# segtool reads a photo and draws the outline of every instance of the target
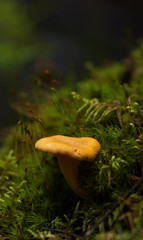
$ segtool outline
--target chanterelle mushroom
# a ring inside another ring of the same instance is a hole
[[[55,136],[47,137],[39,139],[35,144],[35,148],[45,152],[47,152],[55,154],[58,160],[59,165],[62,173],[67,182],[72,189],[77,195],[81,197],[85,197],[85,192],[81,189],[79,185],[78,172],[79,166],[81,162],[82,161],[86,161],[93,162],[95,158],[99,152],[101,148],[100,144],[96,139],[88,137],[82,137],[80,138],[57,135]]]

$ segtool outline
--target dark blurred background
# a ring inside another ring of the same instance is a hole
[[[78,80],[82,74],[85,61],[89,60],[100,66],[109,61],[119,61],[128,55],[129,51],[136,46],[137,42],[143,37],[143,13],[143,5],[142,1],[137,0],[133,2],[126,0],[120,0],[116,1],[112,0],[38,0],[0,0],[0,106],[1,112],[0,129],[5,128],[17,122],[17,115],[10,107],[10,102],[14,100],[10,93],[13,88],[21,91],[28,90],[30,86],[30,75],[38,75],[46,69],[53,68],[65,75],[70,69],[74,69]]]

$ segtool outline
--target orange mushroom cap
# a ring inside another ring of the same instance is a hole
[[[61,171],[65,178],[67,182],[76,194],[82,197],[84,195],[83,191],[79,186],[78,173],[78,169],[81,161],[86,161],[93,162],[95,158],[99,152],[101,148],[100,144],[96,139],[88,137],[82,137],[80,138],[58,135],[55,136],[47,137],[39,139],[35,144],[35,148],[45,152],[53,153],[57,156],[59,164]]]

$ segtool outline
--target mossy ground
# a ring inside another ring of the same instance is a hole
[[[47,239],[81,239],[90,228],[101,219],[104,214],[117,202],[122,201],[119,205],[106,220],[101,223],[98,229],[88,236],[88,239],[111,240],[129,239],[140,240],[142,235],[143,213],[142,200],[143,189],[142,184],[125,200],[121,201],[125,193],[142,177],[143,170],[143,70],[143,45],[132,52],[128,59],[121,63],[116,63],[102,67],[97,67],[88,62],[85,66],[88,70],[88,77],[79,82],[74,86],[67,86],[66,82],[59,85],[59,81],[52,81],[49,75],[44,78],[38,78],[34,80],[33,92],[30,97],[26,94],[14,92],[18,101],[11,106],[19,113],[19,123],[13,128],[3,144],[0,156],[0,239],[18,240]],[[39,138],[58,134],[80,137],[94,137],[101,143],[102,149],[94,163],[91,164],[87,163],[82,164],[80,168],[80,178],[82,187],[89,193],[89,199],[81,199],[73,193],[65,181],[61,173],[56,159],[54,155],[40,152],[35,149],[34,145]]]

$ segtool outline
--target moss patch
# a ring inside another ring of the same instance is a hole
[[[116,202],[122,201],[108,218],[99,225],[98,229],[87,237],[89,239],[116,239],[139,239],[137,232],[142,232],[143,215],[142,214],[142,183],[126,200],[121,201],[125,193],[142,177],[143,169],[143,98],[142,94],[143,90],[143,47],[141,46],[130,54],[132,56],[123,63],[116,63],[111,65],[98,68],[91,63],[86,63],[86,67],[89,72],[89,77],[78,83],[74,88],[67,86],[63,83],[61,87],[56,87],[56,82],[51,86],[44,80],[36,79],[32,96],[21,93],[15,93],[17,100],[12,106],[19,114],[19,121],[6,139],[1,150],[0,159],[0,239],[9,239],[13,240],[22,239],[26,240],[35,239],[82,239],[86,232],[108,212]],[[101,151],[96,160],[93,164],[89,163],[82,164],[80,168],[80,176],[81,184],[85,190],[89,192],[89,198],[85,200],[81,199],[74,194],[65,181],[60,171],[55,155],[42,153],[34,149],[35,143],[39,138],[58,134],[80,137],[94,137],[99,141],[102,147]]]

